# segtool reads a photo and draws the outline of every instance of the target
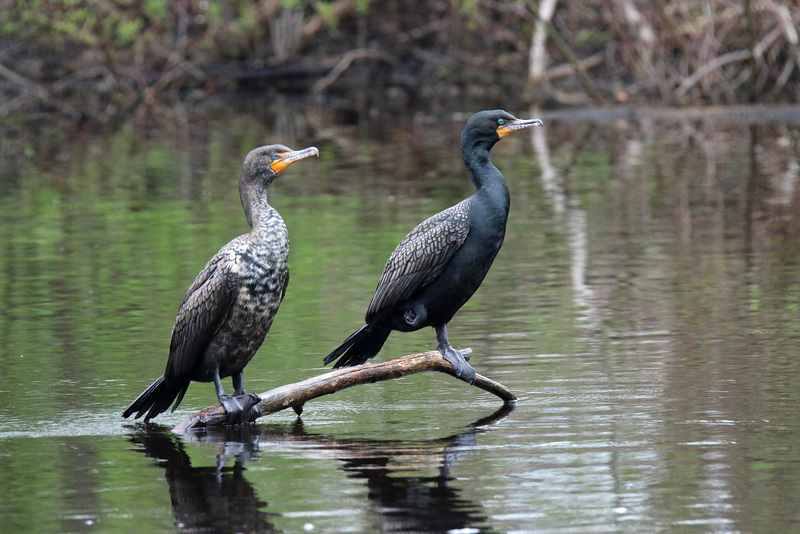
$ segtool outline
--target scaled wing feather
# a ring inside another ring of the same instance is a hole
[[[366,316],[367,323],[376,314],[387,307],[397,304],[409,298],[417,291],[436,279],[449,262],[453,255],[463,244],[469,232],[469,226],[467,216],[469,204],[466,200],[429,218],[416,227],[405,237],[394,251],[387,262]]]
[[[169,356],[165,376],[169,378],[187,378],[200,361],[212,337],[223,323],[234,300],[236,292],[225,269],[218,264],[225,258],[224,254],[218,254],[203,269],[190,287],[178,312],[173,330]]]

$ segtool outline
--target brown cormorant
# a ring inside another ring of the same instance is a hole
[[[431,326],[435,328],[438,344],[437,349],[453,367],[457,376],[471,384],[475,379],[475,372],[461,353],[449,344],[446,325],[480,286],[503,242],[511,196],[502,175],[490,161],[489,154],[494,144],[507,134],[525,128],[543,124],[539,119],[521,120],[502,110],[480,111],[469,119],[461,135],[462,156],[477,191],[474,195],[422,222],[404,238],[388,259],[365,317],[366,324],[347,338],[339,347],[324,358],[326,364],[338,359],[335,368],[361,364],[378,353],[392,330],[408,332]]]
[[[240,199],[251,231],[236,238],[219,250],[200,272],[190,287],[179,309],[173,329],[169,355],[165,372],[124,411],[123,417],[146,415],[146,421],[167,410],[174,400],[173,411],[178,407],[191,381],[214,382],[218,399],[227,411],[229,423],[253,420],[258,414],[259,396],[246,393],[243,386],[243,369],[260,347],[271,325],[285,293],[289,277],[287,262],[289,242],[287,229],[280,215],[267,201],[267,189],[277,176],[298,160],[319,154],[315,147],[294,151],[284,145],[271,145],[252,150],[245,158],[239,180]],[[226,396],[220,379],[232,376],[234,396]]]

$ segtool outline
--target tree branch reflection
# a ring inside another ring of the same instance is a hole
[[[305,460],[337,459],[347,477],[364,481],[368,501],[384,532],[441,532],[487,524],[488,518],[481,505],[464,496],[451,473],[452,466],[470,456],[476,447],[478,433],[507,416],[513,409],[513,405],[506,405],[494,413],[467,426],[461,432],[441,438],[414,440],[387,440],[341,439],[307,432],[300,418],[292,426],[268,425],[210,428],[178,437],[161,425],[150,425],[129,437],[139,450],[155,460],[154,466],[165,469],[176,524],[181,532],[206,532],[210,529],[240,532],[275,532],[276,528],[270,518],[281,512],[265,513],[268,503],[261,499],[254,487],[247,479],[245,464],[263,462],[262,443]],[[188,443],[217,448],[216,466],[194,467],[185,446]],[[435,475],[419,476],[419,470],[433,468]],[[320,487],[308,491],[326,491]],[[483,528],[479,532],[492,532]]]

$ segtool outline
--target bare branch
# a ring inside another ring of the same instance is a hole
[[[347,52],[328,74],[316,82],[311,88],[311,92],[316,93],[320,93],[337,80],[350,66],[356,60],[365,59],[369,58],[380,59],[392,64],[397,65],[396,59],[387,53],[381,51],[369,49],[356,49]]]
[[[551,40],[567,60],[573,69],[590,98],[593,102],[598,104],[603,103],[604,99],[593,80],[583,71],[579,65],[580,61],[565,38],[560,33],[551,20],[542,17],[539,10],[531,11],[537,21],[543,23]],[[537,74],[529,72],[529,77]],[[552,15],[544,11],[544,15]],[[555,6],[555,2],[553,2],[553,9]]]
[[[702,66],[693,74],[684,80],[675,92],[677,97],[681,97],[705,77],[713,73],[726,64],[748,60],[752,57],[752,53],[748,50],[739,50],[715,58]]]
[[[14,101],[23,102],[27,99],[36,99],[58,108],[63,113],[69,115],[74,113],[75,109],[70,104],[63,102],[58,98],[53,96],[47,87],[20,74],[0,63],[0,77],[4,78],[19,87],[28,91],[30,94],[24,95],[22,99],[14,99]],[[0,116],[8,112],[11,108],[3,104],[0,108]]]
[[[556,6],[558,0],[544,0],[539,4],[536,22],[534,28],[529,55],[529,66],[528,75],[530,82],[535,84],[540,82],[543,78],[547,65],[547,52],[546,48],[547,24],[551,22]]]
[[[409,355],[386,361],[366,364],[336,370],[292,384],[288,384],[260,394],[261,400],[259,406],[262,416],[277,412],[291,407],[298,415],[302,412],[304,404],[309,400],[357,385],[394,379],[424,371],[437,371],[455,376],[453,368],[437,350],[423,353]],[[193,428],[226,425],[228,416],[221,404],[201,411],[189,417],[174,428],[173,433],[182,434]],[[504,385],[478,374],[473,385],[499,397],[506,403],[514,403],[516,398]],[[469,354],[472,349],[465,349],[461,352]]]

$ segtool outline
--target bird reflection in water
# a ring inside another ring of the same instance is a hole
[[[464,428],[463,432],[442,438],[428,440],[386,441],[352,439],[338,440],[324,436],[306,433],[301,419],[291,426],[251,426],[211,429],[178,437],[165,428],[162,432],[137,432],[129,438],[139,450],[155,460],[155,466],[165,469],[176,523],[181,532],[229,531],[234,532],[276,532],[275,526],[270,521],[272,514],[265,512],[268,503],[261,499],[245,476],[245,462],[260,463],[260,444],[268,442],[272,448],[278,443],[282,452],[293,451],[304,459],[338,459],[348,477],[365,481],[369,503],[380,520],[382,532],[443,532],[469,528],[469,532],[488,532],[486,515],[479,504],[463,497],[459,488],[452,484],[451,466],[474,449],[477,434],[483,427],[498,421],[514,409],[509,405]],[[217,466],[193,467],[183,441],[218,448]],[[437,473],[431,476],[409,475],[422,463],[426,469],[433,463],[438,464]]]
[[[223,449],[217,456],[217,466],[194,467],[181,439],[165,429],[159,432],[146,431],[134,433],[129,440],[139,446],[144,453],[155,460],[154,465],[165,470],[176,525],[181,532],[193,533],[206,532],[251,532],[268,533],[277,532],[268,519],[268,514],[262,511],[267,505],[266,501],[259,500],[253,487],[244,476],[244,461],[258,461],[258,441],[249,441],[248,432],[230,432],[231,441],[223,441]],[[231,455],[235,458],[232,465],[228,465]]]

